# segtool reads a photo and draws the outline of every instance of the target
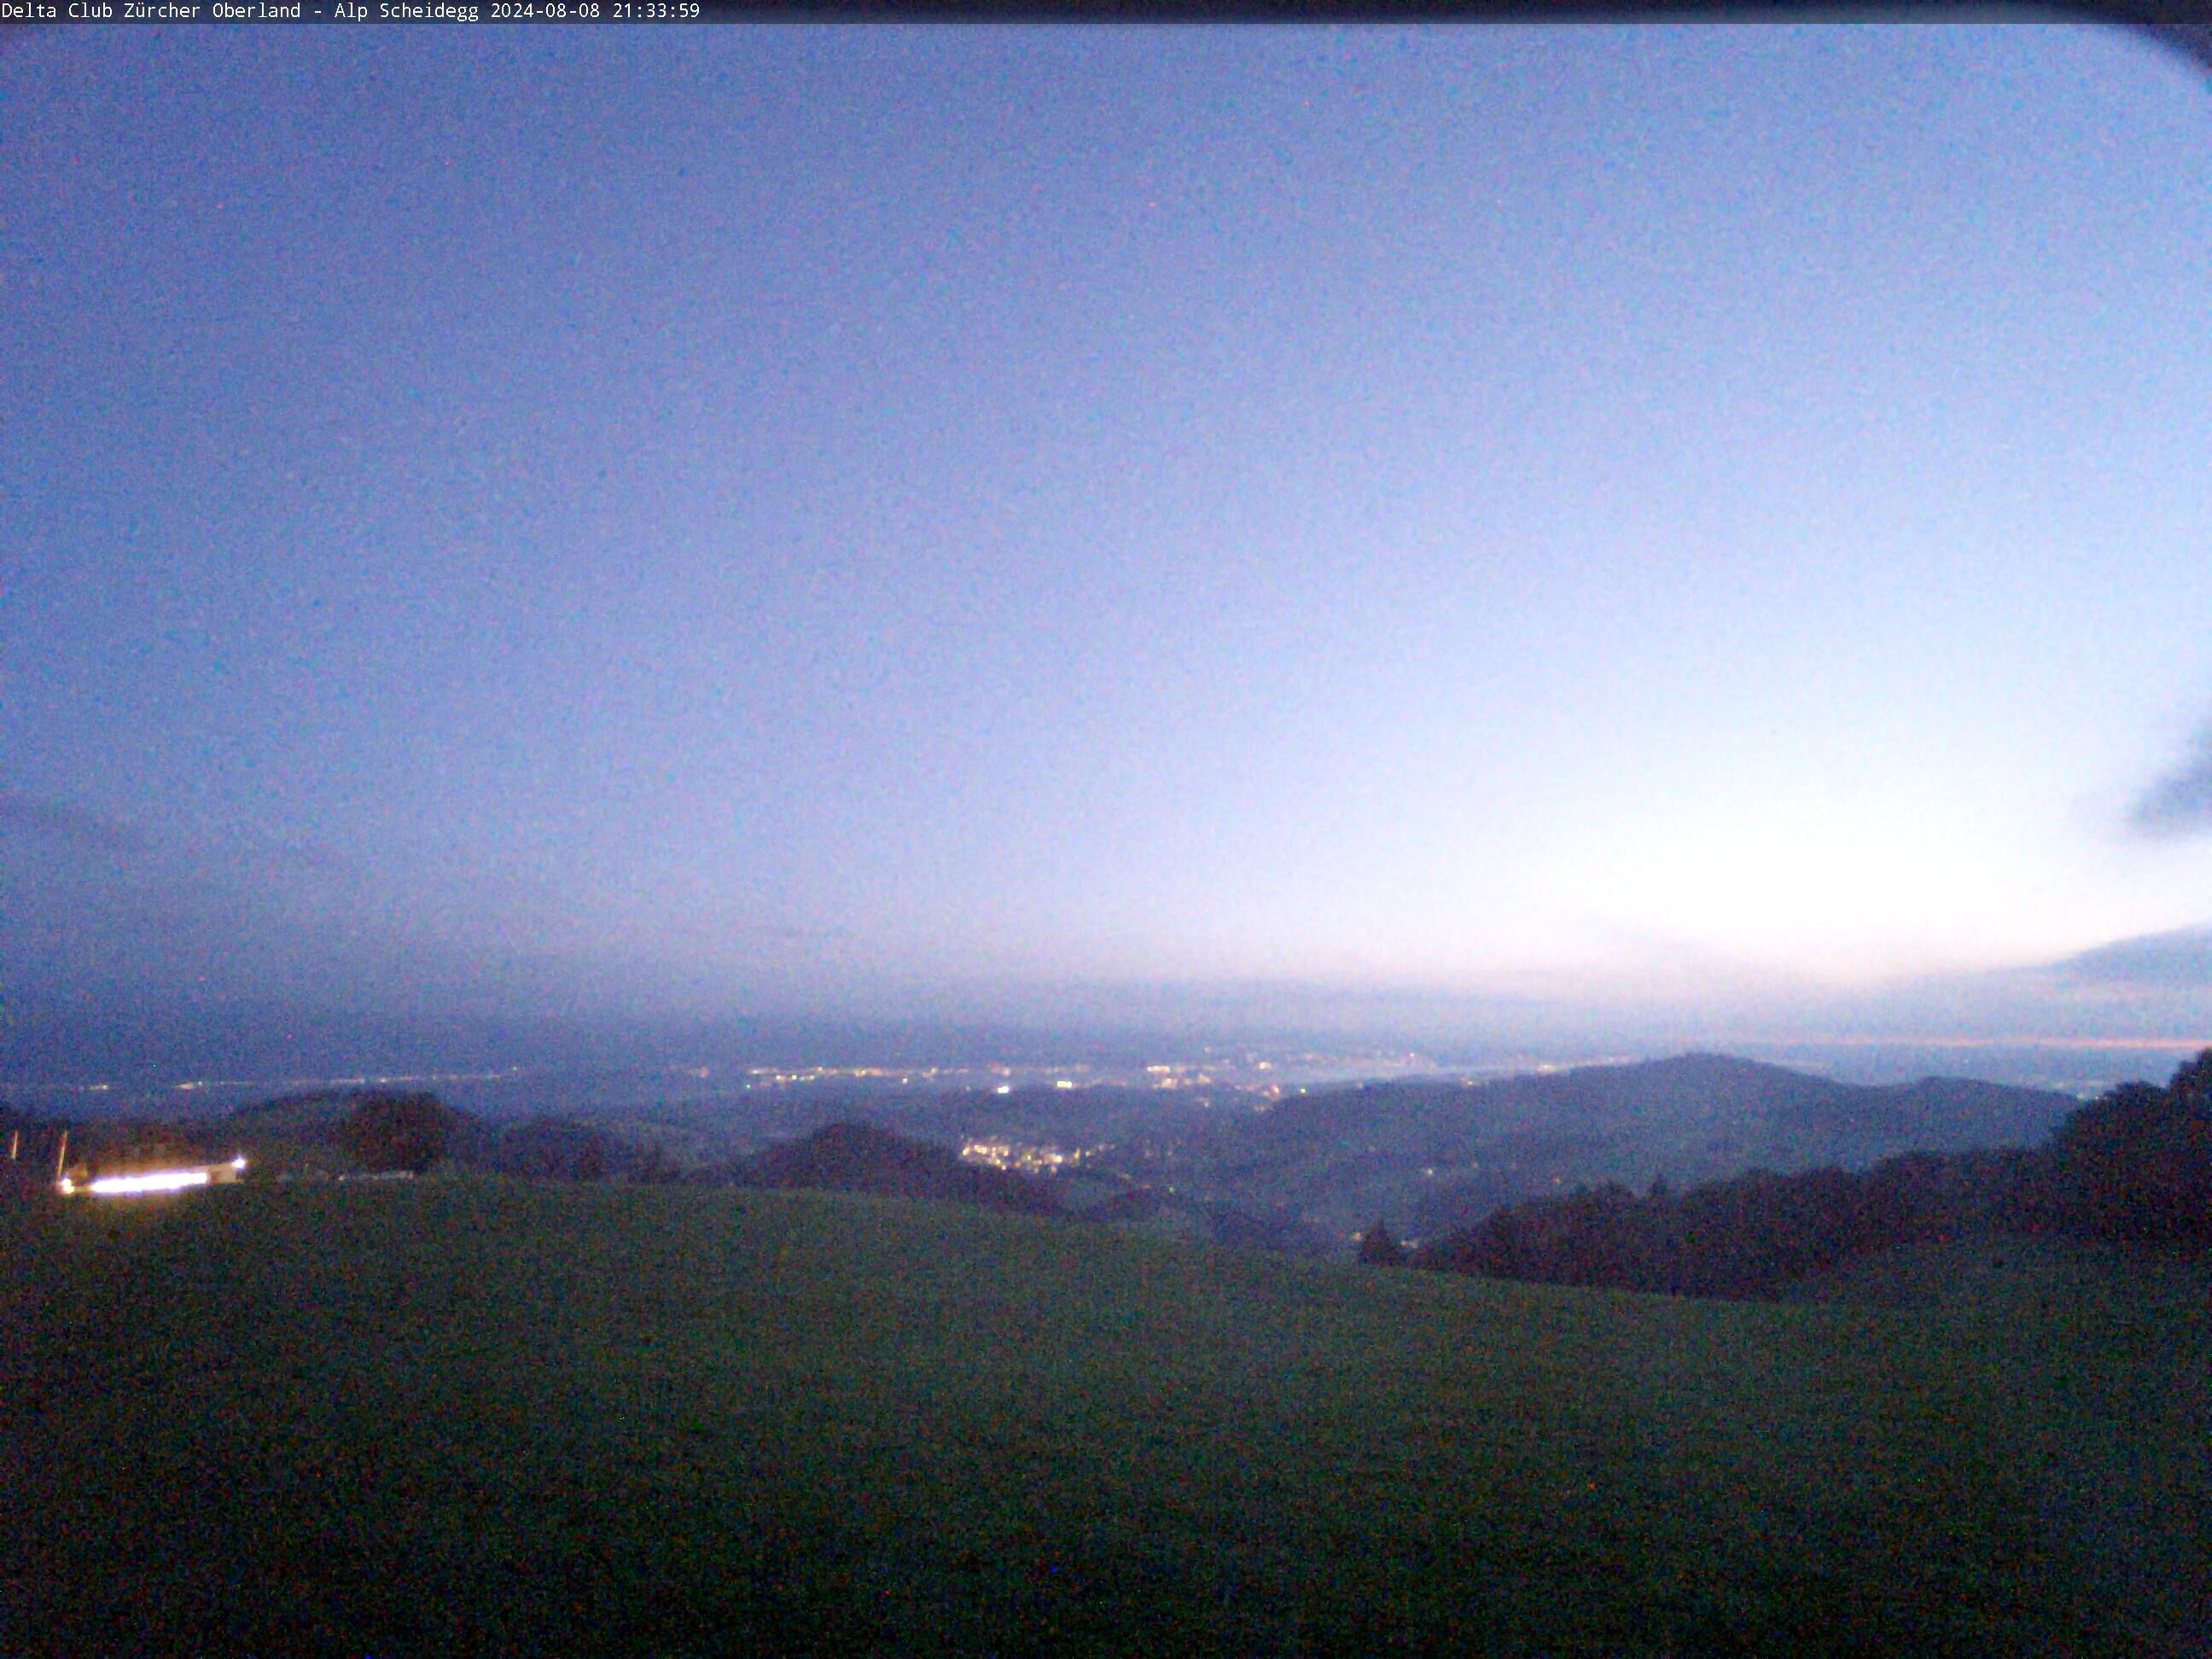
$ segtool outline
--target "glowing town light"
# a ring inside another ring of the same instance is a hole
[[[103,1177],[92,1181],[85,1189],[95,1195],[123,1195],[178,1190],[210,1184],[211,1176],[204,1170],[180,1170],[150,1172],[143,1175]]]

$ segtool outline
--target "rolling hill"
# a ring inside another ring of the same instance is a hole
[[[1954,1078],[1884,1087],[1845,1084],[1779,1066],[1714,1054],[1691,1054],[1655,1061],[1588,1066],[1484,1081],[1377,1082],[1291,1095],[1273,1104],[1224,1095],[1220,1109],[1137,1124],[1086,1166],[1254,1212],[1283,1211],[1340,1243],[1381,1215],[1401,1232],[1428,1238],[1456,1230],[1505,1205],[1583,1183],[1614,1180],[1641,1188],[1660,1175],[1680,1186],[1762,1167],[1783,1173],[1829,1164],[1859,1168],[1905,1150],[1950,1151],[2040,1141],[2078,1102],[2069,1095]]]
[[[965,1207],[835,1194],[428,1181],[395,1187],[241,1187],[116,1208],[29,1202],[0,1209],[0,1453],[11,1502],[0,1508],[0,1646],[13,1653],[235,1652],[1527,1653],[1829,1652],[2118,1655],[2203,1651],[2212,1339],[2201,1282],[2135,1297],[2124,1278],[1987,1310],[1698,1304],[1298,1262]]]
[[[774,1188],[829,1190],[969,1204],[997,1210],[1041,1215],[1060,1214],[1061,1207],[1051,1188],[1016,1172],[968,1164],[949,1148],[903,1136],[872,1124],[840,1121],[796,1139],[778,1143],[730,1167],[730,1177],[741,1185]]]

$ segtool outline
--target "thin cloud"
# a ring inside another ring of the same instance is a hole
[[[2056,971],[2066,983],[2169,988],[2212,987],[2212,928],[2188,928],[2121,940],[2081,953],[2056,964]]]
[[[171,867],[210,873],[228,872],[257,878],[289,873],[349,879],[358,872],[346,856],[313,844],[277,841],[248,830],[208,841],[195,841],[167,835],[156,838],[133,826],[57,799],[0,789],[0,835],[18,835],[83,851],[114,856],[166,855]]]
[[[0,833],[20,834],[62,843],[76,848],[111,854],[136,854],[146,851],[149,844],[141,831],[61,802],[0,789]]]
[[[2178,768],[2155,781],[2136,799],[2129,813],[2129,825],[2136,834],[2154,838],[2172,838],[2212,832],[2212,723],[2208,723],[2196,736],[2191,751]]]

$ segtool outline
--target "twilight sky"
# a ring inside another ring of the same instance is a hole
[[[2212,81],[2130,35],[2012,25],[1996,28],[297,30],[48,32],[0,52],[0,992],[22,999],[222,997],[560,1012],[771,1010],[1053,1017],[1109,1009],[1297,1009],[1345,996],[1604,1019],[1661,1006],[1694,1023],[2212,1033]]]

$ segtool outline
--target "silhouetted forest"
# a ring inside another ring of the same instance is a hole
[[[2167,1087],[2128,1083],[2075,1110],[2040,1148],[1893,1156],[1861,1174],[1829,1167],[1784,1176],[1759,1171],[1674,1193],[1661,1182],[1640,1196],[1615,1183],[1512,1206],[1416,1252],[1413,1265],[1498,1278],[1689,1295],[1758,1297],[1862,1255],[1901,1245],[1989,1233],[2052,1233],[2133,1243],[2212,1243],[2212,1049],[2180,1067]]]

